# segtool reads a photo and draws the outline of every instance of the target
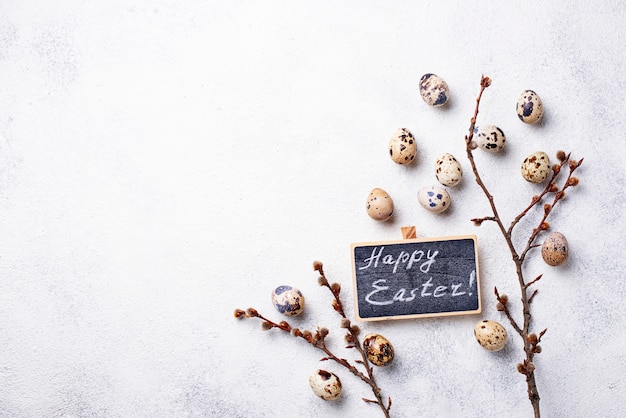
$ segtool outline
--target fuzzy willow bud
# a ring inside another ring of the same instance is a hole
[[[314,261],[313,264],[313,269],[316,271],[321,271],[323,267],[323,263],[319,261]]]
[[[550,212],[552,208],[552,205],[547,203],[545,204],[544,205],[544,214],[548,215]]]
[[[573,177],[568,180],[568,185],[571,186],[577,186],[579,183],[579,179],[577,177]]]

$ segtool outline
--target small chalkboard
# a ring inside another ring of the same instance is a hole
[[[463,236],[364,243],[356,243],[351,246],[356,319],[362,321],[368,321],[425,317],[451,315],[476,314],[481,312],[481,300],[476,235]]]

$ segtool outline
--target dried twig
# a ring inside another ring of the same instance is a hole
[[[386,404],[383,399],[381,390],[378,386],[375,379],[372,366],[368,361],[366,352],[359,339],[360,329],[357,325],[353,325],[347,317],[340,299],[341,287],[339,283],[330,283],[324,274],[322,262],[316,261],[313,265],[314,269],[320,274],[318,281],[319,285],[329,289],[333,296],[332,308],[342,317],[341,327],[347,330],[345,339],[348,344],[346,348],[353,348],[359,352],[361,359],[354,361],[364,367],[365,374],[347,360],[336,355],[327,347],[325,339],[329,332],[328,328],[320,327],[314,332],[293,327],[285,321],[275,322],[262,315],[254,307],[246,310],[236,309],[233,315],[237,318],[258,318],[262,320],[262,329],[267,330],[274,328],[290,333],[295,337],[301,338],[327,355],[320,360],[325,361],[331,360],[344,367],[357,377],[370,386],[375,399],[361,398],[367,403],[377,404],[386,418],[390,418],[391,398],[387,397]]]
[[[466,152],[476,181],[488,200],[493,215],[479,218],[475,218],[471,220],[477,227],[487,220],[495,222],[502,234],[510,251],[515,267],[521,294],[523,320],[519,323],[512,315],[508,306],[508,296],[500,295],[496,287],[494,291],[497,301],[497,310],[502,311],[518,334],[522,337],[525,356],[524,361],[517,366],[518,371],[526,376],[528,395],[536,418],[540,418],[539,394],[535,378],[535,365],[533,361],[534,355],[541,352],[541,347],[538,345],[547,329],[540,332],[539,336],[529,331],[532,317],[529,305],[537,294],[537,288],[528,295],[528,288],[539,281],[542,275],[527,283],[524,277],[523,264],[529,251],[539,246],[535,241],[541,232],[549,229],[550,225],[546,220],[552,212],[556,204],[565,197],[565,189],[578,185],[578,179],[572,176],[574,172],[582,163],[583,159],[576,161],[570,159],[570,154],[565,154],[562,150],[557,153],[558,163],[553,166],[551,178],[541,193],[533,197],[529,205],[517,215],[506,229],[496,207],[494,199],[481,178],[473,157],[473,149],[477,148],[473,140],[473,136],[481,98],[485,89],[491,85],[490,77],[482,76],[480,84],[480,92],[476,99],[474,114],[470,121],[469,134],[465,136],[466,146]],[[518,252],[513,243],[512,235],[515,228],[522,219],[549,194],[554,195],[551,203],[544,204],[543,213],[536,228],[532,230],[523,249]],[[559,187],[557,181],[564,167],[569,170],[567,177],[563,185]]]

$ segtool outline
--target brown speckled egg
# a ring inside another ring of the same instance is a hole
[[[299,314],[304,310],[305,302],[303,294],[297,289],[293,287],[285,285],[282,285],[273,290],[271,297],[273,305],[279,312],[289,316],[294,316]]]
[[[449,88],[446,82],[440,77],[434,74],[428,73],[422,76],[420,80],[419,89],[421,96],[426,103],[431,106],[437,107],[445,105],[447,103],[449,96]]]
[[[392,216],[394,208],[393,200],[392,199],[387,192],[379,188],[375,188],[369,193],[366,204],[366,209],[369,216],[373,219],[379,221],[386,221]]]
[[[444,153],[437,158],[435,166],[436,168],[436,178],[442,185],[453,187],[459,184],[462,178],[462,169],[460,164],[454,156],[448,153]]]
[[[543,105],[539,96],[532,90],[524,90],[518,99],[516,109],[519,119],[525,123],[533,124],[539,121],[543,115]]]
[[[365,336],[363,342],[363,347],[366,353],[368,360],[373,364],[377,366],[385,366],[391,363],[394,357],[394,350],[392,344],[384,337],[381,335],[372,333]]]
[[[500,323],[489,320],[484,320],[477,322],[474,328],[474,334],[479,344],[484,348],[490,351],[499,351],[503,349],[507,343],[508,339],[508,335],[506,330]]]
[[[547,264],[551,266],[558,266],[563,264],[567,260],[568,254],[568,244],[567,240],[563,234],[559,232],[551,232],[546,238],[542,246],[542,257]]]
[[[534,183],[541,183],[545,181],[549,174],[551,169],[549,157],[545,152],[535,152],[524,160],[521,167],[521,173],[525,180]]]
[[[324,370],[318,369],[309,376],[309,383],[314,393],[321,398],[325,400],[335,400],[342,394],[342,385],[338,376],[333,373]]]
[[[504,147],[506,139],[504,132],[501,129],[494,125],[482,125],[474,129],[474,137],[478,147],[482,150],[494,153],[499,152]]]
[[[413,162],[417,154],[417,145],[413,135],[407,128],[399,128],[394,134],[390,140],[388,149],[391,159],[398,164],[407,165]]]
[[[419,204],[430,212],[439,213],[443,212],[449,208],[451,204],[451,199],[449,194],[445,188],[437,186],[432,186],[428,187],[425,187],[419,190],[417,196]]]

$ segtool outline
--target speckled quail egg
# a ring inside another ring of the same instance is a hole
[[[507,343],[508,339],[508,335],[506,330],[500,323],[489,320],[481,320],[474,326],[474,334],[479,344],[484,348],[490,351],[499,351],[503,349]]]
[[[430,187],[425,187],[419,190],[417,197],[420,205],[429,211],[436,213],[442,212],[446,210],[450,207],[451,201],[449,193],[447,192],[445,188],[437,186],[428,186]]]
[[[563,264],[567,260],[568,254],[568,244],[567,240],[563,234],[559,232],[552,232],[545,239],[542,246],[542,257],[547,264],[551,266],[558,266]]]
[[[271,298],[273,305],[279,312],[289,316],[294,316],[300,314],[304,309],[305,303],[305,299],[302,293],[297,289],[291,286],[285,285],[280,285],[272,291]]]
[[[500,151],[504,147],[506,139],[504,132],[499,128],[497,126],[488,124],[489,125],[482,125],[474,129],[474,136],[477,146],[482,150],[494,153]]]
[[[385,366],[391,363],[394,357],[394,348],[387,338],[379,334],[371,333],[365,336],[363,340],[363,347],[369,361],[376,366]]]
[[[522,121],[529,124],[533,124],[539,121],[543,115],[543,105],[541,100],[537,93],[532,90],[525,90],[520,96],[517,102],[516,110],[519,118]]]
[[[545,152],[538,151],[532,154],[523,161],[521,168],[521,172],[524,179],[533,183],[541,183],[545,181],[549,174],[551,169],[549,157]]]
[[[462,176],[462,169],[460,164],[454,156],[448,153],[444,153],[437,158],[435,166],[436,168],[436,178],[442,185],[453,187],[460,183]]]
[[[423,99],[428,105],[436,107],[442,106],[447,103],[449,96],[449,88],[446,82],[440,77],[434,74],[428,73],[422,76],[420,80],[419,89],[421,95]]]
[[[366,209],[369,216],[373,219],[379,221],[386,221],[392,216],[394,209],[393,200],[387,192],[379,188],[373,188],[368,196],[366,204]]]
[[[314,393],[321,398],[325,400],[335,400],[342,394],[342,385],[338,376],[331,372],[319,369],[313,372],[309,377],[309,383]]]
[[[392,160],[397,163],[403,165],[407,165],[413,162],[417,154],[417,144],[413,135],[407,128],[400,128],[393,135],[389,142],[389,153]]]

